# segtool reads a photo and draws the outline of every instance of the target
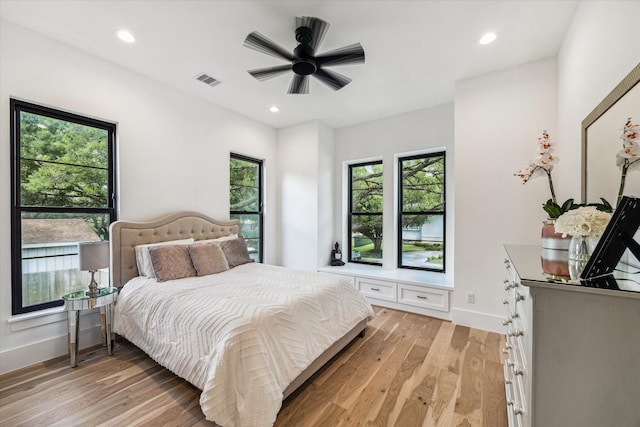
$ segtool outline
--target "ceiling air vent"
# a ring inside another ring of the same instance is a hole
[[[196,79],[212,87],[214,87],[219,84],[220,84],[220,81],[219,81],[205,73],[202,73],[196,77]]]

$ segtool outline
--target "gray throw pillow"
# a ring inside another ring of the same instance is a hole
[[[190,256],[198,276],[202,276],[219,273],[229,269],[229,265],[224,253],[218,242],[213,243],[201,244],[196,244],[188,246]]]
[[[169,246],[157,246],[149,249],[149,254],[156,278],[160,282],[188,277],[192,277],[198,275],[192,262],[187,245],[171,245]]]
[[[220,246],[221,246],[230,268],[232,268],[244,264],[253,262],[249,255],[245,241],[241,238],[235,239],[221,242]]]

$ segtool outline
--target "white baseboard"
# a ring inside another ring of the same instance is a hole
[[[504,317],[497,316],[485,313],[473,311],[452,307],[452,322],[461,325],[503,334],[505,333],[505,329],[502,323]]]
[[[68,335],[64,335],[37,342],[0,352],[0,375],[23,368],[61,356],[69,354],[68,343]],[[79,339],[80,349],[96,345],[102,342],[102,336],[100,324],[79,331]]]

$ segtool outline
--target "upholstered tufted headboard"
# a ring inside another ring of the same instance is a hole
[[[167,215],[155,220],[147,222],[138,222],[116,221],[110,225],[110,252],[111,256],[110,269],[111,286],[121,287],[131,279],[139,275],[136,262],[135,247],[137,245],[189,238],[193,237],[196,240],[211,239],[240,233],[240,220],[217,220],[200,213],[191,211],[182,211]]]

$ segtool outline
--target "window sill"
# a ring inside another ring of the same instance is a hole
[[[10,330],[14,332],[42,326],[44,325],[67,321],[67,310],[62,306],[19,315],[15,315],[9,318],[7,321],[10,326]],[[98,310],[83,310],[80,315],[89,314]]]

